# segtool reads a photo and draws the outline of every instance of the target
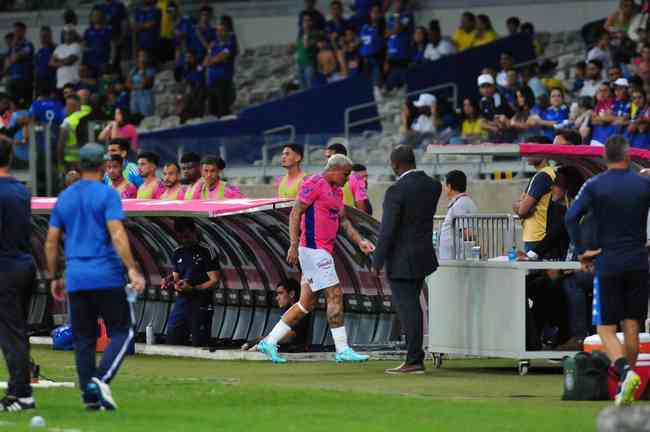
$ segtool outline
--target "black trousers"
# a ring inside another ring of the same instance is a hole
[[[7,395],[18,397],[28,397],[32,395],[30,371],[30,349],[27,331],[27,319],[36,270],[31,266],[22,271],[6,272],[0,272],[0,346],[5,359],[9,376]]]
[[[9,93],[20,108],[24,109],[28,108],[31,104],[33,99],[33,84],[31,80],[10,80],[8,88]]]
[[[210,114],[219,117],[221,117],[232,114],[230,108],[236,99],[236,95],[234,85],[232,80],[218,80],[211,85],[208,89],[208,110]]]
[[[420,301],[421,292],[423,287],[424,279],[415,279],[411,280],[403,279],[391,279],[389,281],[391,288],[393,301],[395,305],[402,328],[402,332],[406,334],[407,352],[406,365],[417,365],[423,363],[425,355],[423,348],[423,316]]]

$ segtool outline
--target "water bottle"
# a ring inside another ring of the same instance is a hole
[[[151,323],[149,323],[146,327],[146,344],[149,345],[153,345],[154,343],[154,337],[153,328]]]
[[[481,250],[480,246],[473,246],[471,250],[471,257],[473,261],[480,261],[481,257]]]
[[[508,252],[508,261],[516,261],[517,259],[517,255],[515,247],[513,246]]]
[[[650,318],[646,320],[645,325],[645,331],[646,333],[650,333]]]
[[[438,245],[438,233],[435,229],[433,232],[432,238],[432,242],[434,251],[437,251]]]
[[[127,297],[127,301],[132,304],[135,304],[137,300],[137,296],[138,296],[137,292],[132,285],[130,283],[125,286],[126,295]]]

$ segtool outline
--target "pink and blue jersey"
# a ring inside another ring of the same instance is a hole
[[[341,188],[330,185],[322,175],[318,174],[304,179],[297,198],[308,207],[301,219],[301,233],[300,246],[312,249],[322,249],[332,254],[340,223],[340,219],[344,208],[343,199],[343,192]]]

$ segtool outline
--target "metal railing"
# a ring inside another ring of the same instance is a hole
[[[507,255],[508,251],[516,244],[516,216],[509,214],[474,214],[453,218],[453,253],[456,259],[473,259],[472,248],[480,247],[479,258],[490,258]]]
[[[350,130],[355,127],[371,124],[375,123],[390,115],[394,115],[396,112],[389,112],[361,120],[350,121],[351,113],[374,107],[379,108],[380,102],[374,101],[345,108],[344,116],[344,129],[345,137],[348,141],[350,138]],[[417,90],[406,94],[404,98],[409,98],[413,96],[428,92],[434,92],[450,88],[452,89],[452,96],[449,98],[452,102],[454,110],[458,105],[458,86],[452,82],[442,84]]]

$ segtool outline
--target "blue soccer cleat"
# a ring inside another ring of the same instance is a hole
[[[641,384],[641,380],[639,376],[635,372],[630,370],[627,373],[624,380],[621,384],[618,392],[615,397],[615,405],[618,406],[626,405],[634,401],[634,394],[636,390]]]
[[[337,353],[335,358],[337,363],[352,362],[363,362],[368,361],[369,357],[368,355],[359,354],[354,351],[348,347],[347,349],[339,353]]]
[[[259,352],[261,352],[267,356],[273,363],[278,364],[286,363],[286,360],[278,354],[278,349],[277,345],[269,342],[265,340],[260,341],[257,346]]]

